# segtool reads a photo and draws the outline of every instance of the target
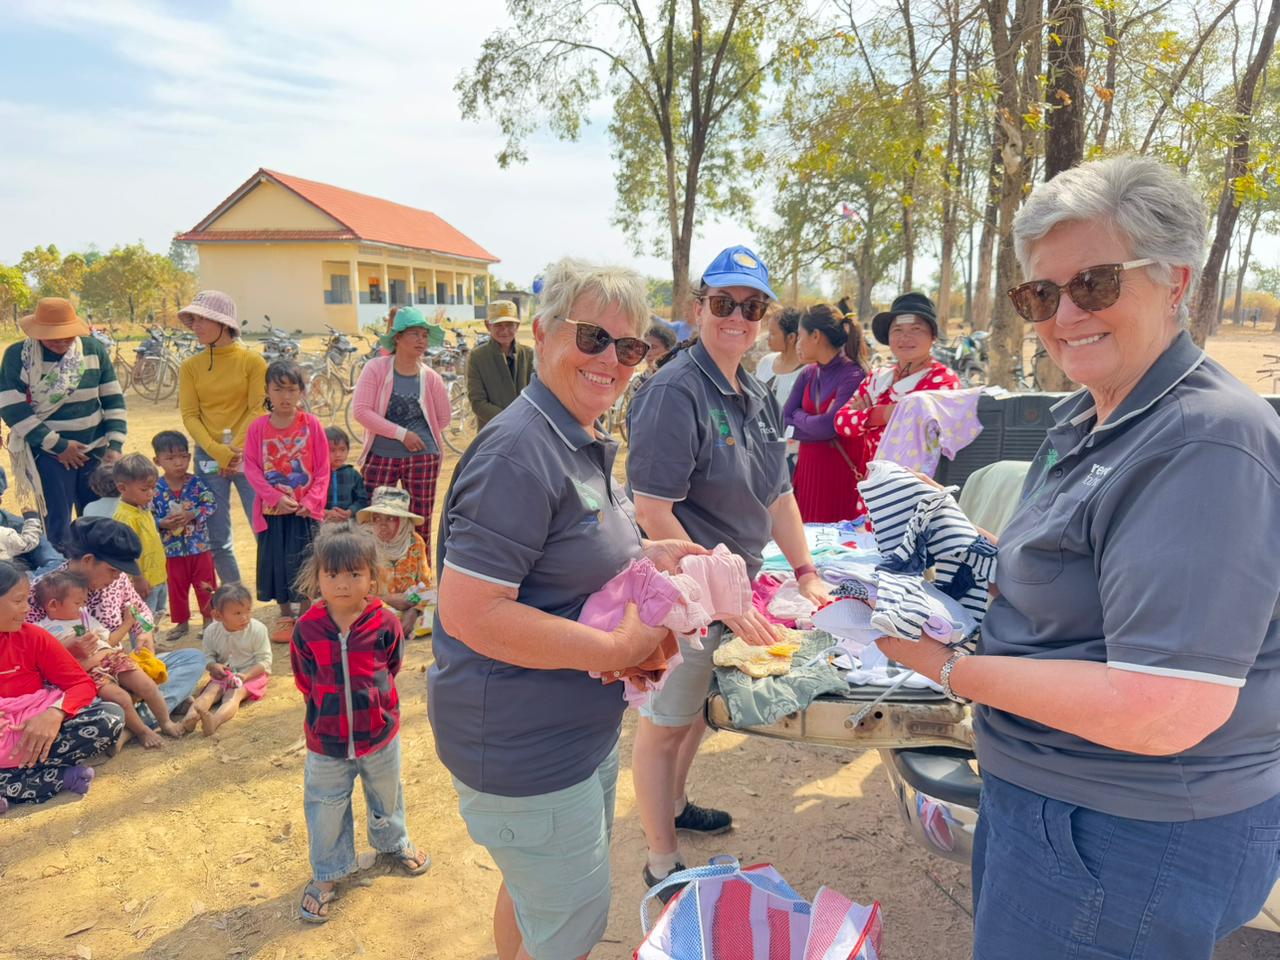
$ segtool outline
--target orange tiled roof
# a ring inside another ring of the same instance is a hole
[[[435,214],[382,199],[262,168],[192,230],[180,235],[179,239],[191,241],[232,240],[324,240],[355,239],[498,263],[495,256]],[[346,231],[209,231],[206,226],[262,180],[270,180],[291,191],[344,226]]]

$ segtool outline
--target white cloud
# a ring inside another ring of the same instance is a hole
[[[39,28],[53,48],[65,30],[88,36],[127,66],[126,76],[101,76],[101,88],[144,91],[115,109],[58,109],[0,99],[0,127],[12,133],[0,147],[0,163],[17,189],[3,191],[5,216],[0,219],[0,260],[10,262],[32,244],[55,242],[65,249],[142,240],[163,250],[174,232],[187,229],[261,165],[433,210],[502,258],[497,274],[525,284],[544,264],[565,252],[632,263],[654,276],[667,276],[669,265],[657,257],[634,258],[621,232],[611,224],[614,167],[601,123],[576,145],[539,137],[530,147],[530,163],[503,172],[493,159],[502,142],[494,124],[462,122],[452,87],[459,72],[471,65],[486,34],[506,17],[501,0],[473,0],[464,6],[402,2],[361,7],[339,2],[237,2],[215,14],[135,0],[105,4],[75,0],[20,3],[9,15]],[[751,240],[733,225],[712,224],[694,247],[695,268],[726,244]],[[604,103],[592,115],[608,115]]]

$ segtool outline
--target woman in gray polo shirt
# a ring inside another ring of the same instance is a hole
[[[618,766],[617,746],[624,705],[621,683],[604,686],[596,674],[637,666],[657,650],[667,631],[644,626],[632,604],[612,634],[575,622],[585,600],[642,553],[669,571],[683,555],[704,550],[688,542],[642,540],[625,496],[612,476],[617,445],[594,425],[619,397],[649,348],[640,338],[648,322],[645,282],[637,273],[564,259],[549,270],[533,329],[539,373],[519,397],[486,426],[460,461],[447,496],[440,532],[441,581],[433,637],[435,660],[429,674],[429,708],[438,755],[453,777],[470,835],[487,848],[504,876],[493,919],[499,959],[565,960],[586,955],[604,934],[611,897],[609,848]]]
[[[1216,941],[1258,914],[1280,871],[1280,584],[1273,553],[1280,533],[1280,420],[1260,398],[1205,355],[1182,328],[1202,261],[1207,220],[1202,202],[1178,172],[1146,158],[1125,157],[1083,164],[1037,188],[1017,216],[1013,235],[1025,277],[1009,294],[1063,372],[1085,387],[1055,407],[1055,423],[1029,472],[1021,504],[1001,536],[996,598],[985,620],[979,656],[960,656],[935,642],[880,641],[884,652],[942,683],[947,693],[974,701],[978,755],[984,786],[974,852],[975,957],[1210,958]]]
[[[639,390],[630,407],[628,473],[640,527],[650,536],[688,538],[708,548],[723,543],[743,558],[752,577],[760,570],[763,549],[772,537],[795,569],[801,590],[817,603],[828,599],[827,589],[813,566],[790,481],[781,411],[773,394],[740,364],[756,340],[773,294],[767,268],[750,249],[740,246],[723,250],[702,275],[697,292],[697,342],[676,356]],[[756,611],[715,625],[699,651],[681,643],[682,662],[642,710],[632,762],[637,802],[649,849],[643,877],[650,886],[682,866],[675,830],[714,834],[730,829],[729,813],[696,805],[686,799],[686,779],[706,726],[701,718],[712,671],[711,657],[726,627],[753,644],[773,642],[773,629]]]

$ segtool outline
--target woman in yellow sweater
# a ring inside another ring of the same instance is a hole
[[[247,426],[264,412],[266,360],[241,342],[235,304],[228,295],[215,291],[202,291],[178,316],[207,349],[185,360],[180,369],[179,404],[184,426],[196,444],[195,471],[211,489],[218,503],[207,523],[218,578],[223,583],[242,580],[233,547],[231,520],[231,488],[236,487],[247,518],[252,522],[255,494],[243,472],[243,450]]]

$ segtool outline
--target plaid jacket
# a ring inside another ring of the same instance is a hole
[[[328,496],[327,509],[337,508],[350,510],[353,514],[368,506],[370,501],[369,493],[359,472],[350,464],[346,464],[331,473],[331,481]]]
[[[398,694],[393,680],[401,665],[403,635],[398,617],[374,597],[349,630],[346,659],[344,666],[339,631],[322,600],[310,608],[296,623],[290,654],[295,682],[306,702],[305,733],[308,750],[323,755],[348,760],[375,752],[396,736],[399,726]]]

